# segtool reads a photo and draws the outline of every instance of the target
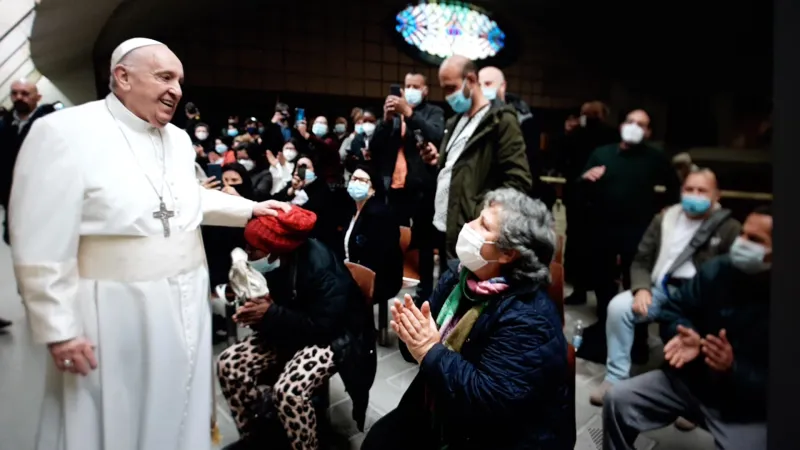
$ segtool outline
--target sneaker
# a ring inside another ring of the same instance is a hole
[[[678,417],[678,418],[674,423],[675,427],[680,430],[686,432],[694,430],[697,426],[696,424],[682,417]]]
[[[609,382],[604,380],[590,395],[590,403],[595,406],[602,407],[604,402],[604,398],[607,393],[614,385]]]

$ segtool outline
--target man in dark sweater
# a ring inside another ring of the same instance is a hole
[[[591,154],[581,177],[581,197],[586,202],[587,250],[586,258],[590,272],[589,286],[596,294],[598,322],[585,330],[583,345],[579,348],[578,357],[603,364],[606,360],[605,329],[607,306],[620,289],[617,282],[622,277],[624,290],[630,289],[630,267],[640,241],[654,214],[662,208],[680,202],[680,183],[668,157],[663,151],[646,144],[651,132],[649,115],[644,110],[635,110],[628,114],[626,120],[620,127],[621,142],[598,148]],[[666,191],[663,197],[654,191],[657,185],[665,186]],[[641,332],[647,333],[643,327],[636,339],[641,342]]]
[[[768,334],[773,218],[768,208],[760,208],[750,214],[743,225],[742,232],[732,246],[729,254],[720,256],[706,262],[691,281],[684,284],[673,298],[664,304],[660,317],[666,367],[624,381],[614,386],[607,394],[603,412],[606,450],[634,449],[633,444],[639,433],[666,426],[680,416],[705,426],[716,440],[716,448],[749,450],[766,448],[766,408],[769,344]]]

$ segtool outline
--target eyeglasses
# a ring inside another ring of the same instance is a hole
[[[354,177],[351,177],[350,181],[357,181],[369,184],[371,183],[371,180],[368,178],[357,177],[353,176]]]

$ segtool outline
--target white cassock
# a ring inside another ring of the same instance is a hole
[[[98,368],[87,377],[60,372],[51,360],[47,363],[47,383],[37,439],[37,450],[210,450],[212,363],[209,281],[199,224],[243,227],[251,216],[254,202],[200,187],[195,176],[195,154],[187,133],[170,124],[159,131],[134,115],[112,94],[103,100],[60,111],[36,121],[19,154],[9,209],[13,258],[16,275],[36,343],[52,343],[84,335],[95,344]],[[165,206],[175,214],[169,221],[171,235],[165,238],[161,220],[153,218],[160,205],[158,189],[162,184],[162,155],[166,164],[163,195]]]

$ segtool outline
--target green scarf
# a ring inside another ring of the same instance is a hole
[[[460,280],[458,285],[451,293],[445,302],[437,318],[437,324],[443,334],[443,345],[452,351],[459,352],[480,315],[483,311],[491,297],[483,296],[476,298],[471,297],[467,289],[467,281],[470,273],[467,269],[462,269],[460,275]],[[454,319],[463,299],[465,299],[472,305],[469,309],[460,319],[454,328],[450,326],[450,322]]]

